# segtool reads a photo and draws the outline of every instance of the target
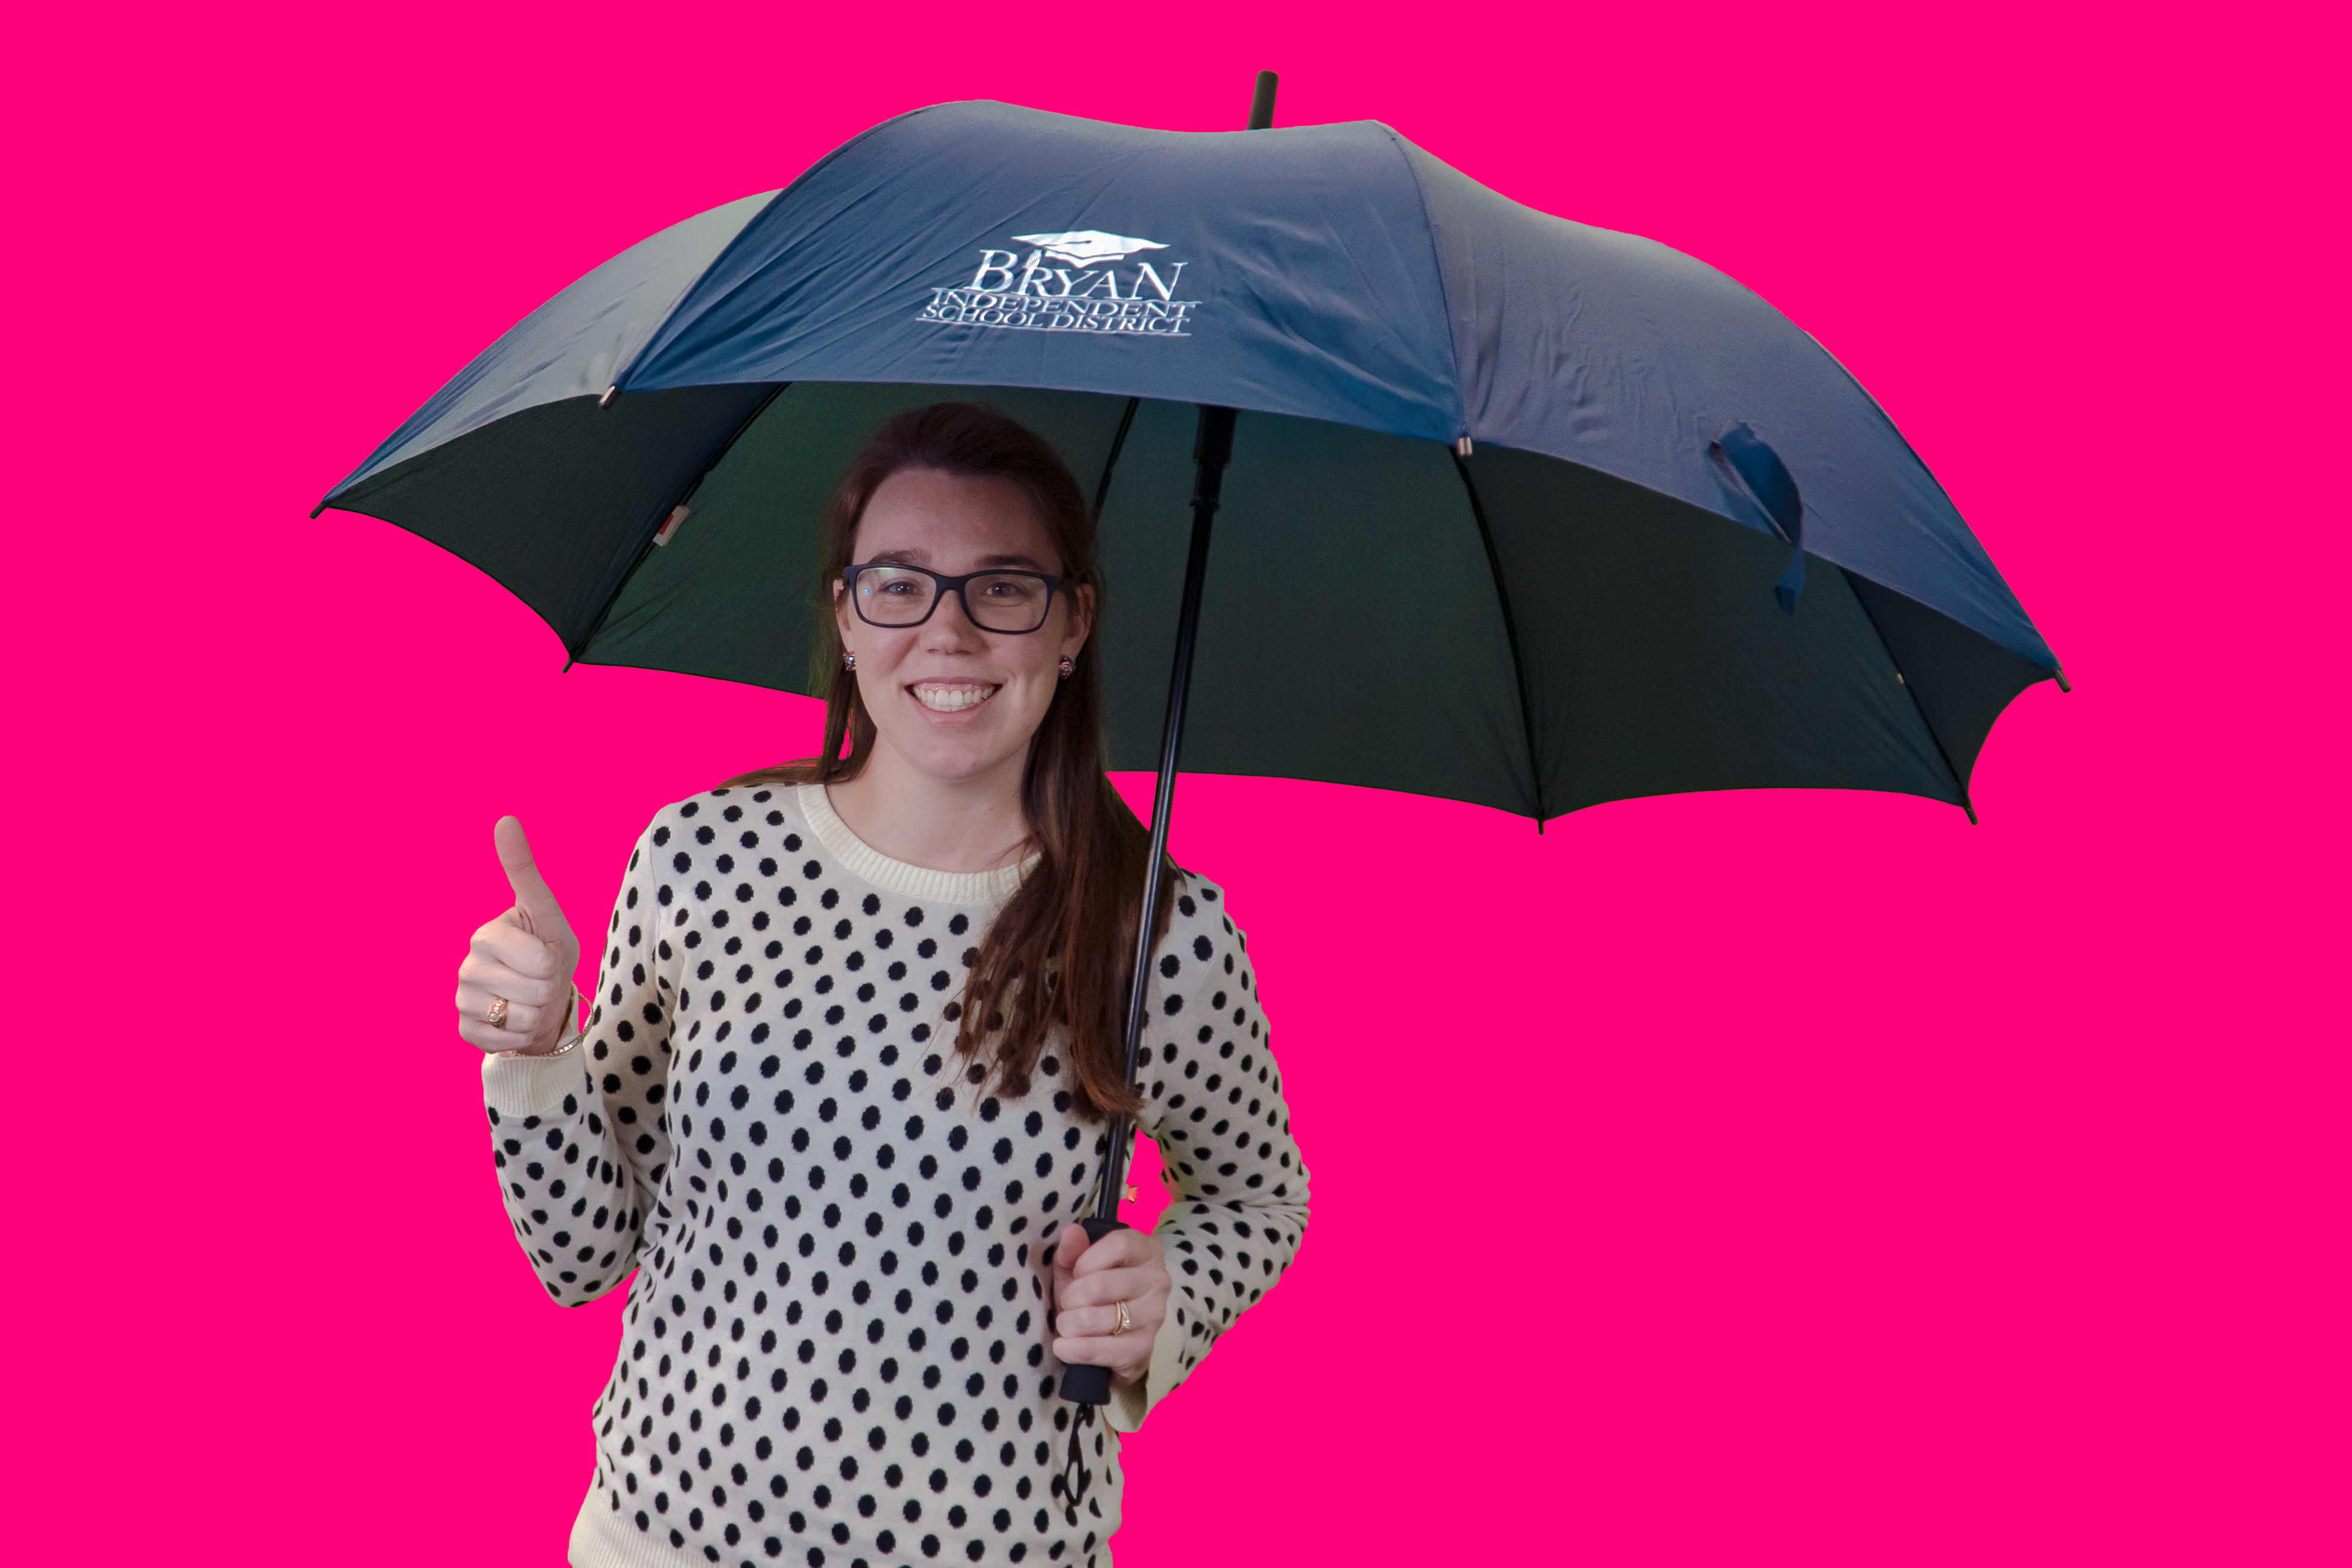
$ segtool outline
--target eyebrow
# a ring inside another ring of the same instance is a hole
[[[992,554],[981,558],[975,569],[983,571],[995,568],[1022,567],[1045,574],[1045,568],[1035,559],[1024,554]],[[868,563],[924,566],[928,559],[928,552],[909,549],[895,549],[879,552],[869,558]]]

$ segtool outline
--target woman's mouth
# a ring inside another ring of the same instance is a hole
[[[1000,689],[996,685],[965,682],[917,682],[908,689],[921,704],[934,712],[951,713],[968,710],[983,703]]]

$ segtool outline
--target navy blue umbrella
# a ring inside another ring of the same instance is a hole
[[[1096,493],[1112,634],[1098,640],[1114,767],[1160,766],[1152,865],[1160,865],[1179,747],[1197,771],[1319,779],[1464,799],[1543,820],[1612,798],[1747,786],[1904,791],[1969,807],[1968,775],[1997,714],[2059,664],[1937,482],[1878,405],[1820,344],[1744,287],[1664,246],[1532,212],[1479,185],[1376,122],[1272,129],[1269,74],[1246,133],[1178,133],[1098,123],[989,102],[943,104],[888,121],[835,152],[788,187],[706,211],[642,242],[562,291],[473,361],[320,503],[382,517],[442,544],[504,582],[555,629],[574,661],[674,669],[821,694],[808,658],[824,598],[810,570],[823,503],[852,453],[889,413],[951,395],[984,399],[1051,439]]]

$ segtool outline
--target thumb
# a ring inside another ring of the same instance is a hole
[[[556,932],[569,928],[552,894],[538,870],[521,825],[516,817],[509,816],[500,818],[493,831],[497,851],[514,894],[518,909],[527,928],[544,940],[551,939]]]
[[[1074,1271],[1076,1262],[1091,1244],[1082,1225],[1074,1221],[1065,1225],[1057,1237],[1053,1257],[1055,1268],[1066,1275]]]

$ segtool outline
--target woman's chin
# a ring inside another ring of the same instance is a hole
[[[1024,748],[1004,746],[999,734],[972,729],[944,732],[919,726],[910,733],[883,733],[880,738],[915,772],[944,784],[962,784],[1023,760]]]

